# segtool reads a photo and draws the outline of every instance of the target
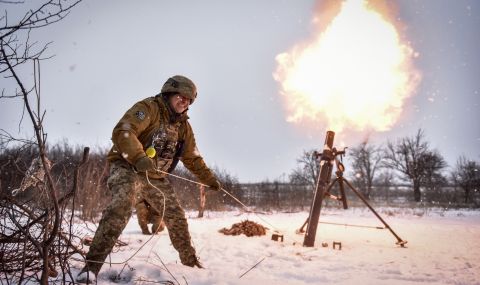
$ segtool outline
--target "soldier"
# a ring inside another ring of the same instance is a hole
[[[168,230],[170,239],[174,248],[178,251],[182,265],[202,267],[198,260],[195,250],[192,245],[185,214],[178,201],[166,173],[173,170],[179,159],[202,182],[217,191],[221,189],[220,183],[205,163],[197,148],[192,128],[188,121],[187,113],[189,105],[193,103],[197,96],[196,87],[192,81],[184,76],[177,75],[168,79],[164,84],[159,95],[145,99],[137,103],[126,112],[115,127],[112,134],[113,146],[108,155],[108,159],[110,163],[110,175],[107,183],[113,194],[112,200],[104,211],[86,258],[86,264],[77,278],[77,282],[86,282],[92,280],[92,273],[96,276],[119,236],[128,222],[137,199],[145,200],[160,217],[164,213],[163,220]]]

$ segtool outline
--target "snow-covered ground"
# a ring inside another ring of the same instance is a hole
[[[402,239],[409,240],[406,249],[395,245],[396,239],[386,230],[320,224],[314,248],[302,247],[303,236],[295,233],[309,213],[278,213],[260,216],[279,229],[285,237],[284,243],[271,240],[272,229],[263,237],[228,236],[218,233],[219,229],[247,219],[269,226],[254,214],[241,214],[237,212],[207,213],[205,218],[197,219],[195,213],[189,213],[189,224],[194,243],[205,269],[191,268],[181,265],[177,253],[171,245],[166,231],[152,238],[129,262],[123,271],[124,265],[104,265],[98,279],[98,284],[111,284],[109,277],[122,270],[122,276],[128,276],[131,284],[149,284],[160,281],[170,280],[177,284],[220,284],[369,284],[480,284],[480,211],[429,211],[393,208],[380,210],[381,214]],[[382,226],[367,208],[346,210],[323,210],[321,221],[352,224]],[[142,235],[136,221],[136,217],[132,217],[120,239],[129,245],[118,248],[111,256],[112,262],[121,262],[132,256],[149,237]],[[342,242],[342,250],[332,250],[332,241]],[[238,278],[258,262],[261,262],[243,277]],[[172,274],[170,275],[164,268],[162,261]],[[322,242],[328,243],[328,247],[321,247]]]

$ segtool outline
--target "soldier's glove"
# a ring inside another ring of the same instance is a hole
[[[211,188],[208,188],[215,191],[221,191],[222,186],[220,182],[216,179],[211,183],[207,185]]]
[[[154,171],[155,169],[154,163],[153,160],[146,156],[139,158],[135,163],[135,169],[139,172]]]

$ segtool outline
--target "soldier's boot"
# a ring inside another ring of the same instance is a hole
[[[148,219],[149,211],[146,204],[142,201],[135,205],[137,216],[138,222],[143,234],[146,235],[151,235],[151,233],[148,228]]]
[[[142,234],[147,235],[151,235],[152,233],[150,232],[147,224],[140,224],[141,229],[142,233]]]
[[[182,264],[188,266],[193,267],[197,267],[202,269],[204,268],[202,264],[200,262],[198,258],[194,253],[193,255],[189,255],[184,257],[180,256]]]

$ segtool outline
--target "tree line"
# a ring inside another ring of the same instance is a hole
[[[439,152],[431,148],[425,138],[424,130],[418,130],[417,134],[386,142],[385,146],[376,145],[367,141],[346,150],[345,164],[349,167],[344,176],[368,199],[391,205],[398,205],[413,202],[421,202],[425,205],[444,205],[474,207],[480,206],[480,164],[461,155],[452,169],[447,172],[447,163]],[[313,154],[315,150],[308,150],[300,154],[297,160],[297,166],[290,174],[287,181],[264,181],[257,183],[241,184],[236,177],[224,169],[212,168],[227,190],[249,206],[265,210],[285,209],[290,210],[308,210],[315,189],[319,166],[319,159]],[[109,167],[106,158],[107,149],[97,149],[90,152],[89,159],[82,168],[82,174],[78,181],[75,207],[71,209],[83,220],[95,221],[111,198],[106,182],[109,174]],[[187,209],[220,211],[241,207],[236,201],[225,193],[209,191],[192,182],[197,179],[179,163],[171,180],[181,204]],[[38,152],[36,146],[18,144],[8,147],[5,142],[0,141],[0,185],[2,195],[9,195],[18,190]],[[73,146],[66,141],[47,147],[48,158],[51,162],[51,171],[57,195],[62,196],[70,190],[75,182],[73,174],[77,162],[82,160],[83,148],[79,146]],[[16,198],[25,201],[35,198],[41,184],[16,194]],[[205,201],[201,208],[202,194]],[[356,201],[354,196],[349,194],[351,200]],[[333,192],[339,191],[335,187]]]
[[[451,169],[447,171],[448,165],[439,151],[432,148],[426,139],[424,130],[419,129],[414,135],[403,137],[393,141],[388,141],[384,146],[365,141],[355,147],[346,150],[347,158],[351,169],[348,173],[353,183],[363,194],[368,199],[381,196],[383,192],[379,188],[387,188],[393,185],[405,184],[403,188],[411,189],[411,200],[418,202],[426,202],[445,201],[445,197],[451,197],[450,193],[459,189],[463,192],[462,201],[455,200],[445,202],[462,203],[466,205],[479,206],[480,184],[480,166],[479,162],[461,155]],[[289,176],[290,182],[304,184],[315,185],[319,167],[319,161],[313,156],[314,150],[305,151],[297,160],[298,166]]]

